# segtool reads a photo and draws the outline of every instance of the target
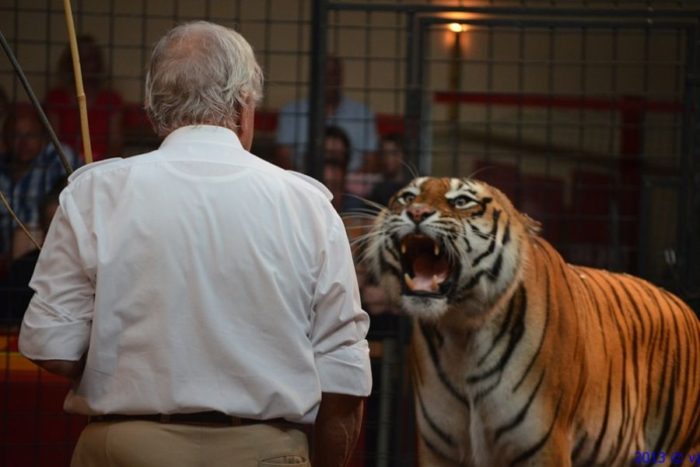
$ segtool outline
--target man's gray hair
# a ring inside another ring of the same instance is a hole
[[[250,45],[240,34],[229,28],[203,21],[195,21],[172,28],[154,47],[145,83],[145,108],[155,130],[160,136],[164,136],[178,128],[186,125],[207,124],[221,126],[235,130],[241,107],[257,104],[262,96],[263,75]]]

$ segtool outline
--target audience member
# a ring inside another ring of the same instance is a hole
[[[1,320],[2,324],[14,327],[20,324],[24,313],[33,294],[33,290],[29,286],[29,282],[33,273],[40,251],[41,250],[35,247],[21,256],[13,260],[10,265],[6,280],[0,283],[0,291],[4,297]],[[59,194],[66,184],[65,178],[58,182],[54,188],[45,195],[39,206],[40,226],[42,233],[42,238],[46,237],[53,216],[59,205]]]
[[[64,191],[30,283],[35,293],[23,318],[18,350],[42,368],[71,379],[74,383],[63,405],[67,411],[92,416],[75,446],[72,467],[104,465],[242,467],[284,465],[345,467],[360,433],[364,398],[371,392],[367,315],[361,308],[350,249],[341,219],[330,204],[328,190],[316,181],[265,162],[249,152],[253,140],[255,108],[262,96],[262,74],[248,41],[232,29],[199,20],[172,28],[155,45],[146,76],[145,108],[157,134],[165,139],[157,150],[145,154],[93,164],[74,174]],[[311,459],[307,437],[313,424]]]
[[[409,182],[409,178],[406,173],[405,148],[402,135],[395,133],[385,135],[381,139],[378,154],[379,163],[381,168],[382,180],[376,185],[369,196],[368,200],[386,207],[392,196]],[[361,269],[358,273],[358,280],[360,284],[360,290],[364,309],[373,316],[373,323],[370,333],[370,337],[394,332],[398,323],[397,315],[399,311],[398,307],[390,302],[383,288],[371,280]],[[365,205],[365,210],[375,210],[374,205]]]
[[[367,171],[377,144],[377,138],[375,114],[365,105],[348,97],[343,94],[343,65],[338,57],[328,56],[326,61],[325,90],[325,107],[326,125],[340,127],[348,136],[352,150],[348,166],[348,172]],[[309,124],[309,103],[308,98],[285,105],[280,112],[276,140],[276,161],[282,168],[305,169],[303,155],[307,153]]]
[[[18,106],[8,117],[3,127],[3,139],[8,150],[3,158],[4,163],[0,168],[0,189],[7,197],[12,208],[22,223],[36,236],[41,236],[39,202],[66,174],[57,150],[49,140],[47,133],[34,110]],[[6,259],[19,256],[33,247],[24,234],[15,234],[18,226],[4,206],[0,211],[0,253],[5,255]],[[64,146],[64,150],[71,166],[75,168],[79,165],[77,156],[68,148]]]
[[[385,135],[381,138],[379,147],[378,156],[382,179],[374,187],[369,197],[370,201],[386,206],[393,195],[400,189],[408,183],[410,179],[407,175],[406,168],[405,147],[402,135],[395,133]]]
[[[108,157],[121,156],[124,142],[123,116],[124,110],[123,100],[119,93],[105,86],[106,74],[102,51],[92,36],[82,35],[77,38],[89,124],[92,153],[95,161]],[[58,75],[59,85],[48,92],[45,102],[46,111],[60,140],[72,147],[84,158],[79,109],[78,107],[70,47],[66,47],[58,61]]]
[[[324,136],[323,183],[329,190],[333,196],[332,204],[338,212],[343,212],[346,208],[348,201],[345,191],[345,186],[349,160],[351,149],[351,144],[347,135],[342,129],[336,126],[329,126],[325,128]]]

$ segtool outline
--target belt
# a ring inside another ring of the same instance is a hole
[[[193,424],[229,426],[238,426],[254,424],[283,424],[291,426],[295,428],[301,429],[302,425],[289,422],[281,418],[262,420],[244,418],[228,415],[222,412],[214,411],[208,411],[204,412],[167,414],[136,414],[132,415],[122,414],[113,414],[95,415],[89,417],[89,422],[110,422],[133,421],[148,421],[160,423],[183,424]]]

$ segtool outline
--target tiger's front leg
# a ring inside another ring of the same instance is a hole
[[[568,438],[567,431],[564,427],[560,430],[554,430],[541,436],[525,437],[511,445],[505,446],[491,445],[488,449],[481,452],[476,452],[476,456],[482,460],[481,465],[493,465],[519,467],[572,467],[571,444]]]
[[[426,407],[422,397],[416,394],[416,405],[418,436],[418,458],[420,467],[477,467],[473,461],[467,427],[469,426],[467,413],[451,410],[448,403],[438,406],[446,411],[437,419],[436,409],[438,408],[434,402]],[[453,413],[451,417],[446,414]]]
[[[436,330],[416,323],[413,334],[411,349],[411,366],[418,436],[418,455],[420,467],[477,467],[473,462],[469,432],[470,422],[468,401],[461,389],[459,382],[453,377],[462,373],[454,368],[446,368],[445,365],[452,366],[458,362],[451,362],[449,358],[433,358],[437,352],[444,351],[441,347],[440,338]]]

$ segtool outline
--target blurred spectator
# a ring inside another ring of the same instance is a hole
[[[341,128],[334,126],[330,126],[325,129],[324,138],[324,161],[323,182],[333,195],[332,203],[338,212],[342,212],[345,208],[347,201],[345,193],[345,185],[351,150],[351,144],[347,135]]]
[[[350,211],[373,212],[377,210],[376,206],[370,202],[377,203],[383,206],[387,205],[394,193],[407,184],[409,180],[406,171],[405,153],[403,139],[398,132],[382,136],[377,155],[377,161],[380,173],[371,175],[374,179],[365,178],[364,183],[372,182],[362,193],[357,189],[358,179],[349,175],[346,180],[346,192],[350,193],[346,206],[346,210]]]
[[[408,183],[409,179],[406,173],[405,148],[402,135],[395,133],[382,136],[378,154],[378,158],[381,169],[382,180],[375,186],[368,199],[385,207],[396,192]],[[370,335],[395,332],[398,323],[396,315],[400,312],[396,304],[390,303],[383,289],[366,275],[364,271],[358,271],[358,276],[363,307],[369,314],[374,316],[370,330]],[[371,205],[365,207],[365,211],[376,209]],[[383,315],[381,319],[375,319],[379,315]]]
[[[371,201],[386,206],[394,194],[409,182],[409,177],[406,172],[405,149],[402,135],[397,133],[394,133],[383,136],[380,142],[378,156],[382,179],[374,187],[369,197]]]
[[[371,171],[372,160],[377,142],[376,121],[374,113],[364,104],[344,96],[342,91],[343,81],[343,65],[338,57],[328,56],[326,61],[325,102],[326,125],[339,127],[347,133],[352,149],[347,172]],[[284,168],[300,170],[305,169],[303,155],[307,153],[309,124],[309,103],[308,98],[285,105],[280,112],[276,138],[275,159],[277,164]]]
[[[0,189],[7,197],[10,204],[20,220],[37,236],[41,236],[39,203],[43,198],[66,174],[57,151],[49,141],[45,130],[35,112],[29,109],[18,108],[8,116],[3,127],[3,140],[9,151],[2,157],[3,163],[0,167]],[[0,254],[7,260],[17,257],[33,247],[23,234],[15,236],[15,231],[18,227],[4,206],[0,210]],[[70,164],[75,168],[79,165],[77,156],[69,148],[63,147]]]
[[[123,100],[119,93],[105,86],[106,75],[102,52],[93,37],[81,34],[78,38],[78,44],[88,116],[92,151],[94,160],[122,155],[124,137],[123,120],[124,107]],[[76,94],[71,53],[67,46],[58,61],[58,73],[59,85],[48,92],[45,104],[47,112],[60,140],[72,147],[84,157],[81,133],[80,117]]]
[[[17,326],[21,323],[23,315],[34,292],[29,286],[29,282],[33,273],[40,251],[35,247],[11,262],[6,280],[0,283],[0,291],[3,297],[2,315],[0,315],[0,323],[4,325]],[[59,205],[59,194],[66,184],[67,178],[63,178],[45,195],[39,206],[40,226],[42,233],[42,238],[46,237],[51,221]]]

